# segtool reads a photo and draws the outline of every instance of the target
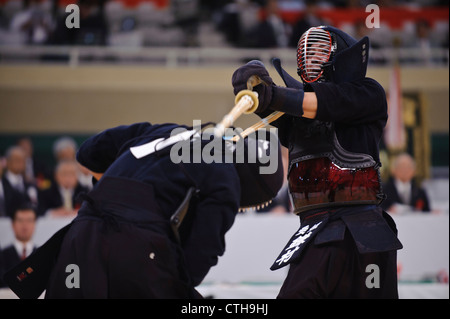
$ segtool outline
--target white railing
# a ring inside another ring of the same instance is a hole
[[[17,63],[47,63],[62,62],[74,67],[83,64],[97,63],[104,64],[137,64],[142,63],[168,67],[189,66],[238,65],[249,59],[258,59],[268,65],[273,57],[281,58],[284,66],[292,67],[296,65],[296,56],[295,49],[250,49],[223,47],[207,47],[195,48],[173,47],[126,47],[104,46],[27,46],[23,45],[13,46],[0,45],[0,64]],[[369,54],[373,62],[387,65],[393,61],[394,57],[398,57],[403,65],[426,66],[449,66],[449,49],[435,48],[427,52],[426,57],[420,49],[408,48],[393,49],[388,47],[382,49],[372,49]]]

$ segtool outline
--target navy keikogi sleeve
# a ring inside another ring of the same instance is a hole
[[[216,265],[219,257],[225,252],[225,234],[232,226],[239,207],[240,195],[240,189],[239,178],[232,164],[216,164],[214,169],[210,170],[200,187],[200,198],[196,206],[191,228],[190,229],[182,244],[185,255],[186,266],[194,286],[198,286],[205,277],[212,266]]]
[[[354,82],[348,82],[337,84],[331,82],[317,83],[312,83],[311,86],[316,94],[318,103],[316,119],[325,122],[331,122],[355,125],[364,124],[379,121],[383,127],[387,120],[387,105],[386,96],[384,90],[380,84],[371,78],[366,78],[362,81]]]
[[[87,139],[80,147],[77,153],[77,159],[79,163],[94,172],[101,173],[105,172],[109,166],[113,163],[123,145],[128,141],[143,134],[148,129],[153,125],[147,123],[143,123],[135,123],[137,124],[119,126],[114,128],[108,129]]]
[[[352,152],[370,154],[379,164],[379,150],[378,145],[388,118],[386,96],[384,90],[380,84],[374,80],[366,77],[364,80],[356,82],[347,82],[339,84],[331,83],[314,83],[311,85],[317,97],[318,102],[316,119],[325,122],[334,122],[337,137],[341,145],[347,150]]]

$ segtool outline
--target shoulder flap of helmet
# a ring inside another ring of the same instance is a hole
[[[360,80],[364,78],[366,74],[368,61],[369,43],[369,37],[364,37],[353,45],[336,54],[332,62],[332,81],[335,83],[340,83],[353,81]]]

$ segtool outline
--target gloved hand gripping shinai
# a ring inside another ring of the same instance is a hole
[[[236,94],[247,87],[247,81],[253,76],[259,79],[261,83],[254,86],[252,89],[258,93],[259,105],[255,113],[260,115],[269,109],[286,113],[293,116],[301,117],[303,114],[302,103],[303,105],[304,91],[300,88],[288,88],[275,85],[267,70],[262,62],[257,60],[253,60],[238,68],[233,74],[232,79],[232,83],[234,90],[234,94]]]

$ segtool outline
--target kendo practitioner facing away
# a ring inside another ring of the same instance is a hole
[[[194,150],[201,151],[206,147],[208,140],[195,140],[199,133],[191,128],[172,124],[152,125],[148,123],[138,123],[128,126],[121,126],[109,129],[87,139],[81,146],[77,154],[77,160],[91,171],[99,180],[87,195],[76,217],[63,233],[54,235],[60,246],[59,254],[54,252],[56,263],[50,264],[46,287],[46,298],[201,298],[200,294],[194,289],[203,279],[225,249],[224,235],[231,227],[239,208],[260,205],[275,197],[283,182],[281,155],[277,138],[258,139],[257,147],[263,141],[263,151],[277,161],[276,172],[261,174],[259,169],[267,165],[258,160],[253,161],[217,161],[207,164],[202,156],[200,163],[193,160]],[[32,260],[24,262],[15,272],[22,272],[23,284],[36,273],[45,273],[38,262]],[[175,153],[170,151],[181,141],[191,149],[191,162],[172,157]],[[234,154],[242,147],[246,156],[253,150],[247,137],[244,144],[235,143]],[[9,285],[19,296],[32,297],[17,282]],[[78,283],[72,276],[74,264],[79,272]],[[267,146],[275,140],[276,145]]]
[[[236,70],[232,78],[235,94],[245,86],[245,82],[251,74],[259,76],[264,83],[253,88],[259,95],[259,106],[256,112],[260,117],[265,117],[274,111],[285,112],[274,124],[278,129],[281,144],[289,148],[289,168],[288,173],[289,191],[295,212],[300,218],[300,228],[291,238],[272,266],[272,271],[290,264],[289,271],[277,298],[398,298],[396,258],[396,251],[402,247],[398,239],[395,222],[378,206],[384,197],[380,184],[379,169],[380,165],[378,144],[387,120],[387,103],[385,93],[380,84],[366,76],[369,42],[367,36],[358,41],[333,26],[312,27],[304,33],[299,40],[297,49],[298,73],[303,83],[296,80],[283,70],[279,59],[274,59],[273,63],[287,87],[276,86],[262,63],[258,61],[252,61]]]

